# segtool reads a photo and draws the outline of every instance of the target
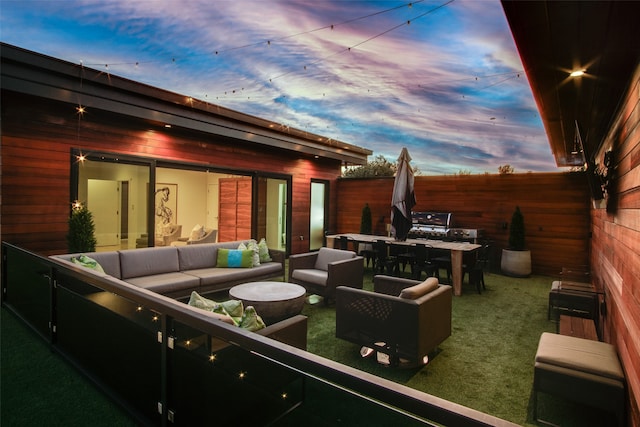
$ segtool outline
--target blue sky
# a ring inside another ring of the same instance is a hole
[[[499,165],[511,164],[517,172],[558,171],[499,0],[408,1],[314,0],[17,0],[0,0],[0,38],[3,42],[107,72],[280,123],[370,149],[374,156],[382,155],[394,162],[404,145],[407,149],[423,175],[497,172]]]

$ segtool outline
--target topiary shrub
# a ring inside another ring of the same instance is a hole
[[[510,225],[509,230],[509,248],[512,250],[521,251],[525,250],[525,231],[524,218],[520,209],[517,205],[512,216]]]
[[[371,210],[367,203],[362,209],[360,229],[360,234],[372,234],[372,217]]]
[[[94,252],[97,242],[95,235],[95,226],[91,212],[86,207],[76,202],[73,207],[68,223],[69,227],[69,232],[67,236],[68,249],[70,253],[89,252]]]

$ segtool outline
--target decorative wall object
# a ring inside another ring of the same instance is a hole
[[[155,191],[155,208],[156,226],[160,225],[175,224],[177,219],[177,191],[178,185],[176,184],[162,183],[157,183]]]

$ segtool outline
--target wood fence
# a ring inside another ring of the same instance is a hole
[[[519,206],[524,216],[527,247],[531,250],[533,274],[557,275],[563,266],[589,265],[590,227],[590,197],[585,175],[581,172],[561,173],[538,173],[495,175],[429,176],[415,176],[416,205],[413,211],[451,212],[454,227],[483,229],[485,238],[493,242],[494,268],[499,268],[501,250],[508,245],[508,227],[515,207]],[[339,179],[336,210],[337,226],[335,232],[359,232],[362,208],[367,204],[371,207],[374,234],[386,234],[386,224],[390,222],[391,198],[394,178]]]

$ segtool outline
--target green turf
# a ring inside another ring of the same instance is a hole
[[[552,278],[543,276],[533,276],[526,278],[512,278],[496,274],[485,274],[487,289],[481,294],[466,283],[463,287],[463,296],[453,297],[452,335],[440,345],[435,355],[425,367],[411,369],[389,368],[377,364],[373,358],[361,359],[357,345],[335,338],[335,308],[322,304],[306,305],[303,314],[309,316],[308,348],[311,352],[462,405],[523,425],[534,425],[531,402],[533,378],[533,364],[540,335],[544,332],[556,332],[556,323],[547,320],[548,295]],[[541,394],[540,403],[540,417],[564,426],[601,426],[606,424],[601,414],[588,408],[578,407]],[[365,280],[365,289],[372,290],[372,272],[367,270]]]
[[[137,425],[118,406],[108,399],[83,376],[57,354],[51,351],[47,343],[3,307],[1,311],[0,338],[0,423],[3,427],[16,426],[78,426],[82,425],[101,426],[133,426]]]

